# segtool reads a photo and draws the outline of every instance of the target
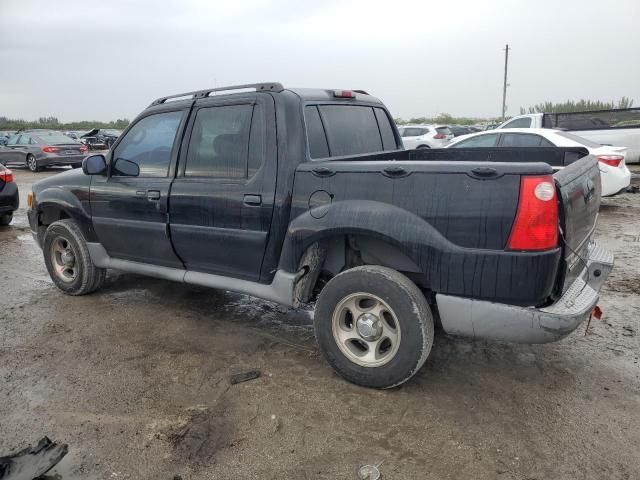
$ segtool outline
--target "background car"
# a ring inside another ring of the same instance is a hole
[[[0,131],[0,145],[6,145],[7,142],[9,137],[13,134],[13,132],[5,131]]]
[[[90,150],[97,150],[110,149],[122,132],[114,129],[93,129],[79,136],[79,140],[86,144]]]
[[[9,225],[13,218],[13,212],[18,209],[19,203],[19,194],[17,186],[13,179],[12,171],[0,164],[0,226],[5,226]]]
[[[87,146],[59,132],[54,131],[32,130],[22,132],[12,135],[8,140],[7,145],[0,147],[0,163],[5,165],[10,164],[26,165],[33,172],[37,172],[43,167],[55,165],[70,165],[75,168],[80,167],[85,154],[88,150]]]
[[[407,126],[399,127],[400,134],[402,138],[403,144],[405,149],[429,148],[443,148],[455,137],[447,125],[409,125]]]
[[[478,130],[472,130],[469,126],[461,125],[450,125],[449,128],[452,133],[453,133],[454,137],[458,137],[462,135],[465,135],[476,132]]]
[[[590,154],[598,158],[602,184],[602,196],[610,196],[619,193],[627,188],[630,184],[631,174],[625,163],[626,147],[613,147],[599,144],[565,131],[542,128],[515,128],[511,129],[500,129],[472,134],[460,137],[450,144],[446,148],[467,148],[532,147],[586,147]]]

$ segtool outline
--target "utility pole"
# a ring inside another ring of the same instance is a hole
[[[506,108],[506,93],[508,85],[507,81],[508,59],[509,50],[509,46],[510,45],[506,44],[505,51],[504,75],[503,91],[502,110],[502,121],[505,122]]]

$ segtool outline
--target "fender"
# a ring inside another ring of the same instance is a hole
[[[84,175],[79,169],[50,177],[32,185],[35,196],[34,210],[38,213],[37,224],[49,223],[58,219],[56,218],[48,219],[42,218],[42,214],[49,208],[60,210],[68,217],[73,219],[81,229],[87,241],[97,241],[92,225],[89,197],[89,190],[91,177]]]
[[[280,261],[280,268],[288,272],[295,272],[298,264],[306,249],[315,242],[332,236],[349,234],[368,235],[385,241],[397,247],[419,267],[426,283],[434,292],[499,301],[499,292],[507,292],[509,301],[527,303],[533,298],[540,302],[544,302],[553,285],[560,257],[560,248],[536,253],[474,249],[461,247],[449,241],[424,219],[404,209],[383,202],[356,200],[345,200],[312,208],[293,219],[288,228]]]

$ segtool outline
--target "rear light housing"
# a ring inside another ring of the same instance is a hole
[[[599,162],[609,166],[615,167],[619,167],[621,163],[624,159],[624,156],[618,155],[601,155],[597,157],[597,158]]]
[[[45,146],[47,147],[42,147],[42,151],[46,153],[55,153],[59,151],[60,150],[58,147],[52,146]]]
[[[542,176],[522,176],[520,186],[520,192],[517,211],[507,246],[508,250],[533,251],[549,250],[557,247],[559,226],[558,201],[554,181],[552,175]]]
[[[85,145],[81,145],[80,148],[80,152],[85,153],[88,151],[88,147]]]
[[[11,170],[7,169],[0,171],[0,178],[3,182],[8,183],[13,182],[13,175]]]
[[[446,135],[441,133],[438,133],[432,138],[437,139],[445,139],[446,137]]]
[[[334,90],[333,92],[333,96],[337,98],[356,98],[356,96],[355,92],[348,90]]]

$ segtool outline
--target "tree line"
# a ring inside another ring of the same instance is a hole
[[[40,129],[63,130],[72,130],[87,131],[96,128],[106,128],[122,130],[128,126],[130,122],[128,119],[119,119],[107,122],[99,121],[60,122],[57,117],[52,116],[46,117],[41,117],[34,121],[29,121],[21,119],[12,119],[4,116],[0,116],[0,130],[15,131],[25,129]]]

